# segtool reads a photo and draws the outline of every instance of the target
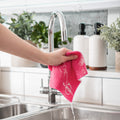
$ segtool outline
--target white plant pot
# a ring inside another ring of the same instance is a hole
[[[32,60],[24,59],[24,58],[13,55],[12,54],[11,60],[12,58],[11,63],[13,67],[36,67],[40,66],[40,64],[36,62],[30,61]],[[32,41],[28,40],[25,41],[28,42],[30,44],[31,44],[36,47],[36,44],[32,43]]]
[[[17,56],[12,55],[12,59],[11,57],[12,61],[11,59],[12,65],[12,67],[36,67],[40,66],[40,64],[36,62],[31,61]]]

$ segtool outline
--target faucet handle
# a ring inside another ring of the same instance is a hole
[[[40,93],[42,94],[46,94],[50,93],[49,88],[48,87],[44,87],[43,84],[43,78],[41,78]],[[61,93],[56,90],[52,88],[51,91],[52,94],[57,95],[63,95]]]

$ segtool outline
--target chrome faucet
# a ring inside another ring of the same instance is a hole
[[[50,18],[48,30],[48,46],[49,52],[55,51],[54,50],[54,28],[55,18],[58,17],[60,23],[61,33],[61,40],[64,41],[62,42],[67,41],[67,32],[66,23],[63,13],[59,11],[55,11],[57,12],[53,12]],[[55,95],[56,95],[53,89],[49,87],[49,92],[48,97],[49,103],[55,104],[56,102]],[[49,73],[49,79],[50,77],[50,71]]]
[[[67,31],[65,19],[63,13],[59,11],[55,11],[57,12],[53,12],[50,18],[48,32],[48,44],[49,52],[55,51],[54,50],[54,26],[55,18],[58,17],[59,19],[61,31],[61,40],[63,41],[67,41]]]
[[[64,43],[64,40],[66,43],[68,39],[67,38],[67,32],[65,19],[63,13],[59,11],[55,11],[57,12],[53,12],[50,18],[48,30],[48,46],[49,52],[55,51],[54,50],[54,26],[55,18],[58,17],[60,23],[61,33],[61,39]],[[47,88],[42,86],[40,92],[40,93],[47,94],[48,94],[48,102],[51,104],[55,104],[56,102],[55,94],[56,95],[61,95],[60,92],[58,92],[55,90],[49,87],[49,83],[48,82],[48,86]],[[49,81],[50,79],[50,70],[49,72]]]

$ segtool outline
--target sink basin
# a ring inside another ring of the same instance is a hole
[[[120,110],[108,109],[104,108],[100,108],[96,107],[96,108],[89,107],[85,107],[78,105],[74,105],[73,110],[72,110],[70,105],[59,105],[61,106],[57,106],[52,108],[48,110],[43,111],[41,112],[28,117],[29,118],[24,118],[20,120],[120,120]]]
[[[3,119],[16,116],[18,115],[22,115],[24,113],[31,113],[37,111],[39,111],[45,108],[41,107],[43,106],[28,104],[17,103],[15,104],[7,105],[3,107],[4,106],[0,107],[0,119]]]

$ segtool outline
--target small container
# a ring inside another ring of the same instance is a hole
[[[85,29],[86,25],[84,23],[80,23],[79,26],[80,32],[77,33],[79,34],[75,36],[73,40],[73,50],[75,51],[79,51],[83,54],[85,61],[87,67],[88,67],[89,55],[88,56],[89,44],[89,38],[86,34]]]
[[[106,45],[105,41],[101,39],[100,34],[100,30],[98,30],[99,26],[100,28],[102,24],[100,23],[95,23],[94,26],[95,30],[94,35],[89,38],[89,69],[94,70],[106,70],[107,68],[107,61],[106,63],[107,59],[107,54],[106,54],[107,52]]]

